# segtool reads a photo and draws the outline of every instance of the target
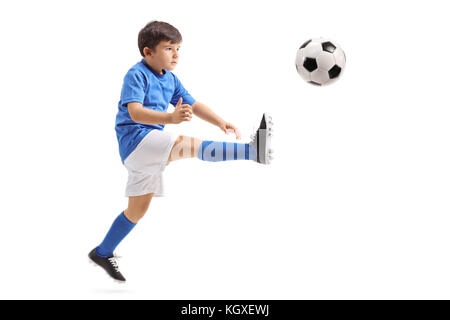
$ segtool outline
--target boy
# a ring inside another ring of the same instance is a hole
[[[165,22],[151,21],[139,32],[138,45],[143,59],[129,70],[124,79],[116,120],[116,131],[121,159],[128,172],[128,180],[126,188],[126,195],[129,199],[128,206],[114,221],[101,244],[94,248],[88,255],[91,261],[100,266],[116,281],[124,282],[125,278],[119,270],[113,251],[121,241],[133,228],[146,212],[153,196],[163,196],[162,173],[168,162],[179,159],[196,157],[205,161],[252,160],[268,165],[273,155],[270,146],[272,123],[269,116],[264,115],[260,126],[248,144],[224,142],[206,141],[184,136],[175,137],[162,130],[165,124],[178,124],[184,121],[190,121],[193,114],[208,122],[217,126],[226,133],[231,130],[240,140],[240,133],[234,125],[223,120],[204,104],[195,100],[171,71],[175,69],[179,56],[178,50],[182,41],[181,35],[177,29]],[[168,103],[176,106],[174,112],[167,113]]]

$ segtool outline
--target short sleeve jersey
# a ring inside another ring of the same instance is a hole
[[[169,104],[176,105],[180,97],[183,99],[183,104],[188,104],[192,105],[195,101],[174,74],[168,70],[164,70],[164,74],[160,74],[149,67],[144,58],[129,70],[124,78],[116,119],[115,129],[119,145],[119,151],[122,163],[148,133],[153,130],[163,130],[164,125],[160,124],[154,124],[150,125],[136,122],[132,120],[128,111],[127,104],[131,102],[139,102],[146,108],[162,112],[166,112]]]

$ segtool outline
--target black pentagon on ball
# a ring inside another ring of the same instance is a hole
[[[310,72],[311,72],[317,69],[318,67],[316,60],[317,59],[306,57],[303,63],[303,67]]]
[[[323,50],[329,52],[329,53],[333,53],[335,51],[336,47],[335,45],[328,41],[327,42],[323,42],[322,45]]]
[[[307,41],[301,45],[299,49],[305,48],[312,40],[313,39],[311,39]]]
[[[317,86],[321,86],[321,84],[313,81],[309,81],[310,84]]]
[[[334,65],[328,72],[330,79],[332,79],[336,78],[340,75],[341,71],[341,69],[338,65]]]

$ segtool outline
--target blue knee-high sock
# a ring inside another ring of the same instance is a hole
[[[111,256],[114,250],[123,239],[133,229],[136,224],[131,222],[125,216],[123,211],[114,221],[103,241],[96,249],[97,254],[102,257],[107,257]]]
[[[256,150],[252,145],[239,143],[210,141],[204,140],[199,148],[198,154],[198,158],[205,161],[217,162],[217,161],[240,160],[256,160]]]

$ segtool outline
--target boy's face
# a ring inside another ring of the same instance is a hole
[[[145,60],[154,70],[162,74],[164,69],[172,71],[176,66],[178,62],[179,56],[179,50],[182,43],[173,43],[169,41],[161,41],[156,47],[154,51],[148,48],[144,48]]]

